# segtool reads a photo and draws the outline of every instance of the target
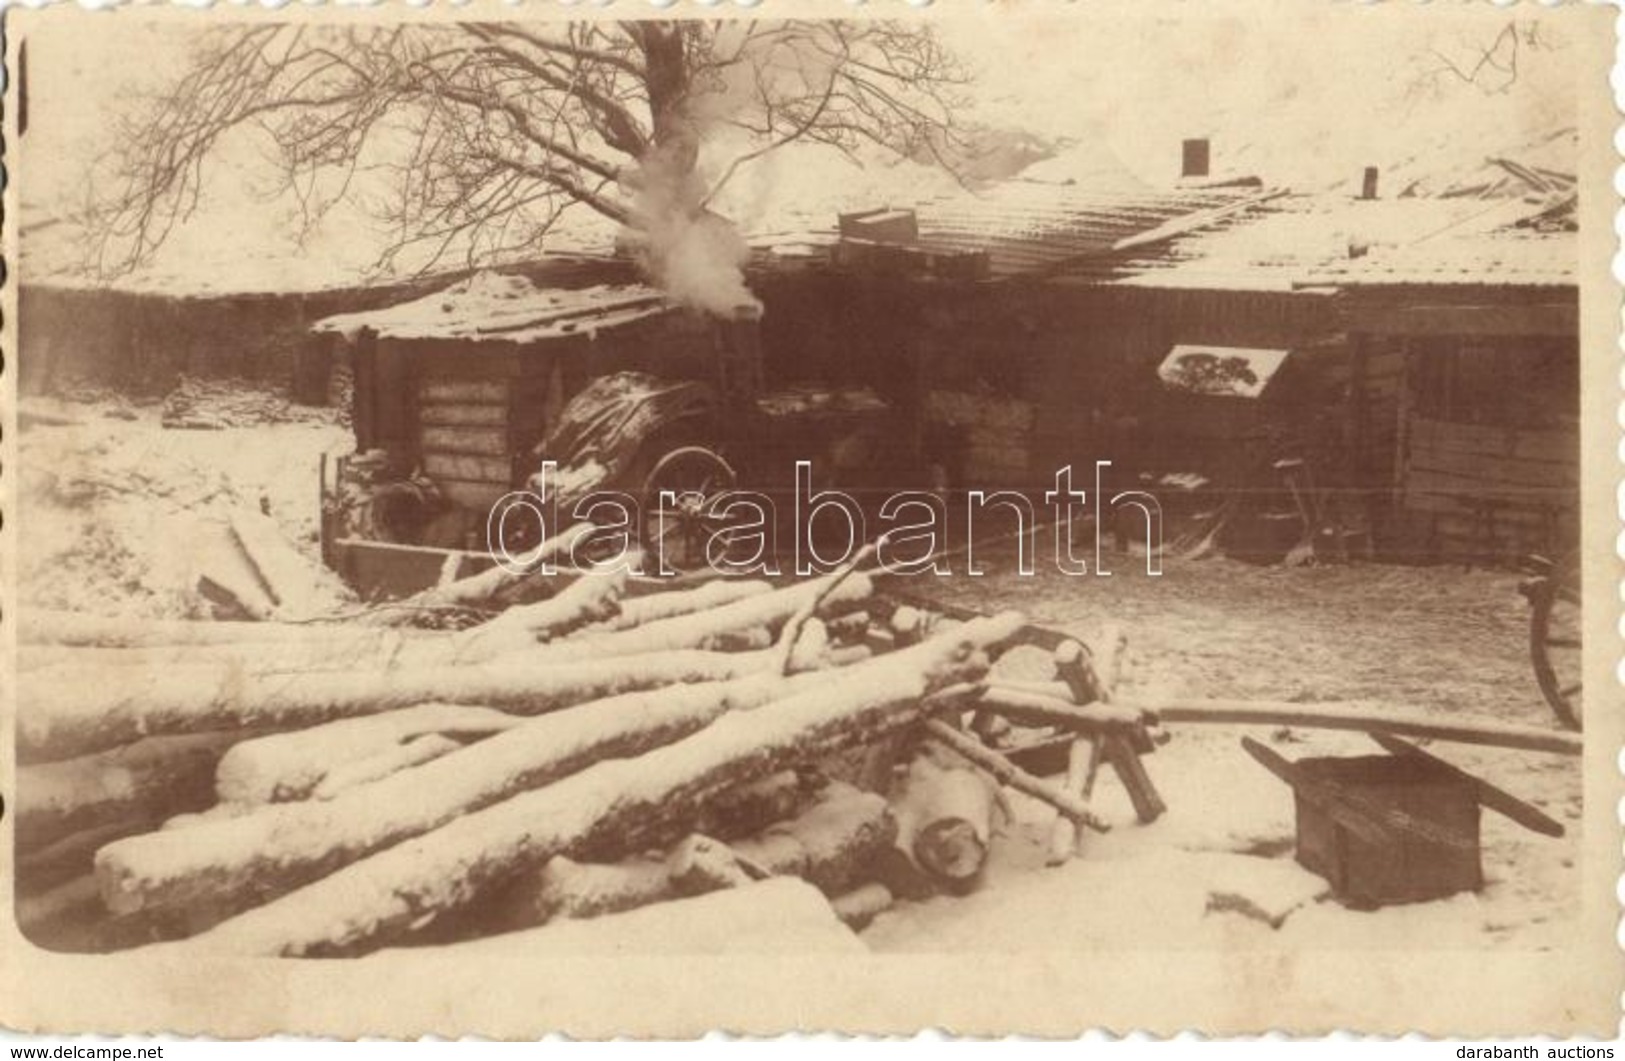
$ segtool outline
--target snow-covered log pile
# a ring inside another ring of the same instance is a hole
[[[493,605],[489,620],[460,631],[407,629],[365,613],[327,622],[163,622],[134,627],[70,614],[31,614],[22,625],[18,806],[19,915],[32,938],[51,947],[102,950],[156,943],[260,955],[357,954],[400,942],[443,943],[604,914],[791,875],[813,884],[849,924],[865,923],[900,893],[961,892],[976,884],[1006,785],[1049,803],[1072,828],[1105,828],[1089,807],[1087,785],[1044,781],[1019,768],[976,735],[1002,702],[1017,723],[1099,735],[1137,726],[1138,717],[1098,696],[1066,699],[1044,682],[1008,688],[989,679],[991,662],[1026,629],[1017,614],[954,620],[887,603],[867,575],[850,569],[788,585],[724,580],[676,590],[575,571],[538,599],[502,607],[514,579],[493,576],[450,592],[459,607]]]

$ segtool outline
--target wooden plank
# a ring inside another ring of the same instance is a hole
[[[1413,469],[1436,472],[1496,484],[1575,488],[1578,482],[1578,453],[1573,461],[1539,461],[1462,452],[1448,449],[1431,449],[1412,443],[1410,464]]]
[[[1495,425],[1453,423],[1415,417],[1410,424],[1414,445],[1431,450],[1449,450],[1457,452],[1493,454],[1518,459],[1548,461],[1578,461],[1580,449],[1577,428],[1517,428]]]
[[[446,454],[451,453],[490,456],[507,456],[507,434],[504,428],[432,426],[425,426],[421,433],[421,445],[423,450]]]
[[[1465,720],[1456,716],[1440,717],[1412,710],[1345,705],[1333,703],[1315,704],[1265,701],[1188,699],[1166,701],[1159,704],[1131,704],[1121,701],[1118,706],[1137,706],[1166,723],[1180,722],[1237,725],[1269,725],[1385,733],[1580,757],[1584,748],[1581,733],[1488,721]]]
[[[503,405],[465,404],[451,404],[435,403],[423,405],[420,412],[420,423],[433,426],[491,426],[502,425],[507,422],[508,409]]]
[[[1425,305],[1398,307],[1356,307],[1350,310],[1347,326],[1350,331],[1414,336],[1435,335],[1478,335],[1511,336],[1528,335],[1573,336],[1578,332],[1578,310],[1577,301],[1551,304]]]
[[[506,485],[445,479],[437,481],[436,485],[444,496],[458,506],[477,509],[488,509],[511,489]]]
[[[423,380],[420,389],[421,398],[425,402],[501,404],[508,400],[509,386],[506,380],[475,380],[439,377],[428,377]]]
[[[1573,507],[1578,500],[1575,487],[1556,483],[1546,486],[1491,481],[1411,466],[1407,471],[1406,493],[1432,493],[1534,507],[1547,506],[1563,508]]]
[[[423,467],[426,474],[435,479],[443,478],[508,485],[512,482],[511,464],[507,458],[477,456],[453,453],[424,452]]]
[[[1565,835],[1564,826],[1535,807],[1492,784],[1455,766],[1400,738],[1381,733],[1372,733],[1372,739],[1387,751],[1394,755],[1422,760],[1473,786],[1482,805],[1537,833],[1556,838]]]

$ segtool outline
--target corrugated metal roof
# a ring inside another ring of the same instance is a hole
[[[1238,206],[1264,195],[1256,185],[1179,189],[1164,191],[1090,191],[1013,182],[982,195],[965,194],[924,200],[915,207],[919,224],[919,239],[908,246],[926,255],[985,253],[989,258],[989,277],[998,280],[1055,271],[1076,260],[1109,253],[1121,242],[1183,218]]]

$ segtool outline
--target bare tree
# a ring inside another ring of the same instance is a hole
[[[1470,85],[1487,94],[1504,94],[1518,83],[1520,62],[1525,53],[1550,48],[1555,46],[1539,21],[1513,19],[1502,24],[1494,35],[1464,45],[1453,53],[1443,47],[1430,47],[1422,60],[1413,87],[1414,91],[1438,93],[1447,85]]]
[[[393,236],[378,265],[393,266],[405,250],[424,269],[453,254],[471,263],[534,248],[566,209],[589,209],[639,232],[672,217],[700,217],[720,186],[751,160],[793,141],[819,142],[850,153],[867,142],[906,156],[948,158],[958,145],[955,112],[965,75],[926,26],[875,21],[685,22],[473,23],[382,28],[263,25],[214,29],[170,89],[149,100],[121,125],[95,188],[93,254],[98,270],[113,274],[139,264],[198,204],[208,160],[226,135],[250,127],[268,135],[278,173],[307,206],[307,222],[344,194],[360,165],[385,170],[392,199],[384,208]],[[708,184],[697,171],[703,139],[728,131],[747,147]]]

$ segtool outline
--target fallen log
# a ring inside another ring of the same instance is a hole
[[[589,632],[617,631],[731,604],[743,599],[772,592],[774,586],[767,581],[722,578],[685,590],[647,594],[643,596],[623,599],[619,613],[590,628]]]
[[[215,766],[235,743],[253,734],[237,732],[151,738],[99,754],[57,762],[22,766],[18,769],[15,802],[16,843],[23,852],[57,841],[73,833],[112,823],[149,823],[154,826],[171,815],[202,809],[213,802]]]
[[[873,592],[872,581],[861,573],[835,583],[832,575],[741,598],[729,604],[659,620],[622,631],[598,634],[589,631],[547,649],[548,658],[569,658],[583,654],[604,658],[697,648],[720,638],[763,627],[772,630],[815,601],[831,607],[867,599]]]
[[[576,524],[539,544],[527,553],[473,575],[429,588],[402,600],[373,610],[360,617],[360,621],[380,625],[409,625],[426,613],[456,609],[499,607],[509,603],[525,582],[541,576],[550,565],[574,566],[568,562],[575,549],[596,530],[592,524]]]
[[[589,703],[534,719],[411,770],[319,803],[276,803],[214,821],[192,821],[185,830],[138,835],[103,852],[98,862],[108,907],[122,913],[197,904],[227,910],[249,898],[278,894],[388,845],[422,833],[519,792],[551,782],[602,758],[637,754],[695,732],[728,711],[747,709],[830,680],[824,673],[785,678],[762,674],[738,680],[655,689]],[[265,738],[270,754],[250,748],[221,771],[232,797],[262,795],[297,773],[291,768],[324,737],[313,730]],[[721,794],[701,822],[727,836],[739,821],[760,821],[748,807],[753,802],[779,807],[804,798],[801,781],[793,773]],[[444,704],[412,714],[371,718],[356,728],[366,743],[405,727],[446,722]]]
[[[710,894],[649,905],[621,913],[585,920],[559,919],[540,927],[455,943],[437,949],[435,956],[457,961],[519,958],[530,961],[561,954],[584,954],[624,960],[627,955],[667,955],[689,960],[706,954],[746,954],[762,958],[789,955],[865,955],[868,949],[836,916],[827,899],[807,883],[786,877]],[[395,953],[387,952],[369,960],[361,969],[388,969]]]
[[[1584,744],[1581,733],[1488,721],[1466,721],[1454,716],[1441,716],[1414,710],[1400,710],[1353,705],[1211,699],[1161,701],[1155,705],[1120,705],[1135,707],[1164,722],[1290,726],[1389,734],[1575,756],[1583,754]]]
[[[774,823],[795,816],[816,798],[823,779],[796,769],[784,769],[761,779],[745,783],[719,794],[701,809],[694,823],[694,832],[728,841],[759,832]]]
[[[319,640],[269,639],[258,642],[243,640],[215,644],[118,647],[44,645],[19,645],[19,664],[23,670],[44,671],[67,666],[83,674],[123,668],[143,668],[151,670],[207,665],[236,668],[246,673],[287,673],[293,671],[344,669],[381,670],[401,666],[428,666],[451,661],[455,644],[450,634],[390,629],[325,626],[329,637]]]
[[[243,642],[297,641],[319,644],[334,637],[336,631],[352,632],[346,628],[329,623],[169,620],[143,620],[137,624],[127,619],[102,618],[78,613],[26,607],[18,612],[19,641],[26,644],[54,644],[137,649],[197,645],[222,645]]]
[[[585,863],[561,856],[550,860],[533,873],[524,875],[494,902],[494,909],[484,916],[509,929],[539,925],[555,918],[592,918],[621,912],[652,903],[746,884],[751,882],[728,847],[717,840],[695,834],[680,842],[671,852],[657,855],[642,855],[611,864]]]
[[[925,889],[898,881],[910,895],[940,889],[959,894],[969,890],[981,876],[992,840],[997,788],[983,774],[964,764],[946,762],[927,747],[913,758],[892,796],[891,805],[897,824],[893,862],[888,874],[920,875],[930,887]]]
[[[771,827],[759,835],[730,844],[733,852],[742,862],[768,876],[794,875],[807,880],[829,895],[838,894],[871,877],[880,852],[892,845],[898,828],[884,797],[835,782],[827,787],[810,808],[796,818]]]
[[[562,638],[577,630],[611,617],[621,611],[619,602],[627,582],[627,574],[623,571],[614,574],[581,576],[555,596],[539,602],[509,608],[491,620],[457,634],[452,641],[452,657],[457,662],[483,662],[513,651],[519,651]]]
[[[221,757],[213,774],[215,792],[221,802],[256,804],[308,799],[337,771],[372,759],[426,735],[478,737],[509,729],[524,722],[523,718],[488,708],[446,704],[423,704],[412,707],[353,719],[344,719],[292,732],[273,734],[238,743]]]
[[[404,667],[385,671],[318,671],[280,674],[246,673],[229,666],[178,667],[119,676],[119,682],[46,683],[33,673],[23,677],[31,710],[18,719],[19,756],[36,761],[86,754],[152,735],[257,727],[280,729],[306,727],[339,718],[368,715],[428,702],[484,705],[534,715],[621,693],[695,682],[723,680],[762,669],[767,655],[682,651],[611,660],[559,660],[546,666],[505,659],[469,666]]]
[[[146,816],[132,816],[125,819],[80,830],[39,848],[17,852],[14,865],[15,878],[20,888],[43,890],[92,871],[96,853],[104,846],[118,839],[140,833],[152,827]]]
[[[367,948],[475,900],[493,885],[557,856],[601,848],[637,849],[644,837],[674,818],[691,818],[717,793],[850,744],[894,732],[920,720],[922,699],[939,684],[977,678],[988,666],[986,650],[1016,634],[1023,622],[1018,615],[1004,615],[966,624],[950,637],[843,671],[809,676],[817,686],[775,701],[760,710],[729,713],[690,736],[635,758],[602,761],[556,783],[459,817],[433,832],[394,846],[223,923],[184,945],[199,951],[275,955],[327,953]]]
[[[414,837],[515,794],[560,779],[606,757],[639,754],[699,730],[730,709],[763,704],[778,691],[780,682],[765,674],[751,681],[703,683],[627,694],[544,715],[471,746],[324,802],[269,803],[249,813],[177,830],[132,837],[103,851],[96,861],[108,908],[120,912],[203,904],[226,910],[289,890],[390,845]]]

